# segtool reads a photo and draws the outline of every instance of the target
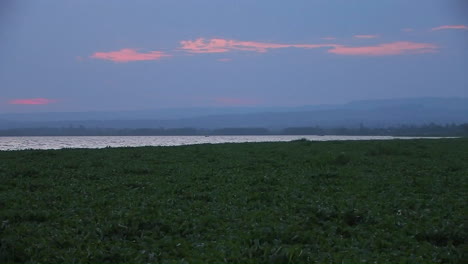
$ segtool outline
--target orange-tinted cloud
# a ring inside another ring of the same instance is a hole
[[[402,42],[394,42],[392,43],[387,43],[374,46],[356,47],[340,46],[332,48],[327,52],[342,55],[353,55],[376,56],[384,56],[393,55],[410,54],[433,53],[438,51],[438,47],[436,45],[428,43]]]
[[[377,38],[380,36],[378,35],[355,35],[352,37],[360,39],[370,39]]]
[[[435,31],[449,29],[455,29],[468,30],[468,26],[466,25],[442,25],[444,26],[435,27],[430,30]]]
[[[244,105],[254,105],[259,103],[259,101],[253,99],[239,98],[221,97],[220,98],[216,98],[214,99],[216,103],[227,106]]]
[[[134,49],[122,49],[118,51],[106,52],[97,52],[90,56],[92,58],[105,60],[109,60],[115,62],[122,62],[141,61],[154,60],[158,60],[164,57],[170,57],[171,55],[165,53],[160,51],[152,51],[145,53],[141,53]]]
[[[186,41],[181,41],[181,49],[188,52],[193,53],[221,53],[233,51],[237,50],[244,51],[249,51],[265,53],[270,49],[289,48],[303,48],[307,49],[329,47],[334,47],[338,45],[332,44],[287,44],[269,43],[249,41],[242,41],[223,39],[213,39],[205,40],[204,38],[200,38],[193,41],[190,40]]]
[[[27,99],[17,99],[11,100],[7,103],[11,104],[28,105],[44,105],[54,103],[58,101],[53,99],[39,98],[29,98]]]

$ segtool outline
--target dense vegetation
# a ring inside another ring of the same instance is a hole
[[[0,136],[151,136],[174,135],[360,135],[383,136],[440,136],[447,137],[468,136],[468,123],[464,124],[451,124],[441,125],[432,123],[424,125],[403,125],[395,127],[384,127],[372,128],[361,125],[354,127],[346,127],[324,128],[316,126],[304,127],[291,127],[273,130],[265,128],[230,128],[208,129],[184,128],[151,128],[129,129],[101,128],[88,128],[84,126],[73,127],[53,128],[48,127],[40,128],[21,128],[0,130]]]
[[[468,171],[468,138],[431,140],[357,141],[345,142],[314,142],[303,140],[285,143],[258,143],[103,149],[98,150],[70,149],[41,151],[37,150],[0,152],[0,263],[220,263],[322,263],[326,262],[363,263],[463,263],[466,259],[466,206]]]

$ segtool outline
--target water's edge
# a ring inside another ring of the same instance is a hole
[[[38,137],[0,137],[0,150],[51,149],[74,148],[88,148],[93,149],[111,147],[131,147],[154,146],[173,146],[203,144],[236,143],[255,142],[284,142],[302,139],[313,141],[359,140],[382,140],[405,139],[417,139],[426,138],[436,139],[442,137],[404,137],[382,136],[320,136],[298,135],[296,136],[202,136],[110,136],[106,137],[102,136],[82,136]]]

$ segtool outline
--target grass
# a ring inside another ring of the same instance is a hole
[[[381,141],[317,142],[302,140],[284,143],[255,143],[131,148],[41,150],[0,152],[0,263],[291,263],[466,263],[468,151],[468,139],[441,139],[437,140],[403,140]]]

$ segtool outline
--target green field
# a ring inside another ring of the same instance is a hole
[[[467,241],[468,139],[441,139],[437,140],[417,140],[318,142],[302,140],[284,143],[252,143],[164,147],[110,148],[97,150],[73,149],[39,151],[35,150],[0,152],[0,263],[274,263],[467,263]]]

